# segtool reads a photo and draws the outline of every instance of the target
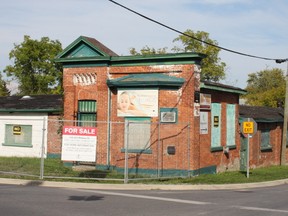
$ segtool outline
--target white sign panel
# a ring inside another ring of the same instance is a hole
[[[61,160],[66,161],[79,161],[96,162],[96,155],[97,133],[97,128],[93,127],[86,127],[68,126],[64,126],[62,132],[62,149]]]
[[[117,107],[117,116],[120,117],[138,116],[141,117],[147,116],[148,117],[157,117],[158,115],[158,90],[154,90],[150,89],[152,90],[118,90]]]
[[[208,134],[208,112],[200,112],[200,134]]]

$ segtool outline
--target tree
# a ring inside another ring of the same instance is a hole
[[[216,41],[209,38],[209,33],[202,31],[198,31],[195,33],[191,30],[187,29],[184,33],[192,37],[188,37],[184,35],[180,35],[180,36],[173,40],[173,42],[181,42],[183,48],[176,46],[172,49],[176,52],[195,52],[202,53],[207,55],[207,57],[203,59],[202,63],[201,78],[203,80],[207,80],[217,82],[225,78],[225,71],[226,63],[222,62],[219,56],[220,48],[216,47],[218,44]],[[208,45],[199,41],[204,41],[215,46]],[[199,40],[192,39],[196,38]]]
[[[9,96],[10,95],[10,91],[8,90],[6,82],[2,79],[2,75],[0,73],[0,96]]]
[[[146,45],[146,46],[141,49],[139,53],[135,48],[131,48],[130,50],[130,54],[133,55],[144,55],[159,54],[163,54],[167,53],[167,47],[163,48],[160,48],[156,50],[155,48],[150,48],[150,47]]]
[[[15,77],[19,85],[19,94],[23,95],[44,94],[52,94],[61,93],[61,89],[62,67],[59,63],[55,63],[53,60],[58,53],[62,51],[61,43],[57,40],[54,41],[49,39],[48,37],[42,37],[40,41],[31,39],[29,36],[25,35],[22,43],[18,45],[14,43],[14,48],[9,54],[9,58],[14,61],[14,65],[7,66],[4,70],[8,77]]]
[[[246,89],[247,93],[244,97],[249,105],[260,106],[277,107],[282,104],[284,104],[285,98],[285,81],[284,72],[280,69],[275,68],[270,70],[266,69],[258,72],[252,73],[248,75],[247,85]]]
[[[195,33],[191,30],[187,29],[184,33],[192,37],[188,37],[184,35],[181,35],[174,39],[173,42],[180,42],[182,47],[176,46],[172,48],[171,52],[193,52],[202,53],[207,55],[207,57],[203,59],[202,64],[201,80],[208,80],[212,81],[217,82],[225,78],[225,69],[226,65],[219,57],[220,48],[215,47],[193,39],[196,38],[200,40],[217,46],[218,44],[216,41],[209,38],[209,34],[207,32],[199,31]],[[161,48],[156,50],[156,49],[145,46],[138,53],[135,48],[130,48],[130,54],[133,55],[162,54],[167,53],[167,48]]]

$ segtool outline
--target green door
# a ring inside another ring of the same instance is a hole
[[[240,137],[241,142],[240,153],[240,171],[246,171],[247,169],[247,149],[248,139],[241,134]]]

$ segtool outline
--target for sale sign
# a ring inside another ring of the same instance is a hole
[[[64,126],[62,132],[62,149],[61,160],[66,161],[80,161],[95,162],[96,160],[96,156],[97,134],[97,128],[93,127],[88,127],[68,126]]]

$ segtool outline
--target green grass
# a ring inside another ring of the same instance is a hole
[[[130,181],[132,182],[149,184],[147,183],[160,184],[222,184],[245,183],[259,182],[270,181],[288,178],[288,166],[272,166],[265,168],[261,168],[250,170],[249,178],[246,177],[246,172],[234,171],[215,174],[204,174],[199,176],[188,178],[180,178],[153,180],[144,180]],[[106,178],[123,180],[124,178],[123,174],[114,171],[92,170],[75,171],[70,167],[64,166],[60,159],[45,159],[44,164],[44,177],[46,176],[45,180],[47,180],[89,182],[94,182],[113,183],[107,180],[103,181],[97,180],[99,178]],[[41,162],[39,158],[30,158],[8,157],[0,157],[0,178],[39,179]],[[116,181],[118,184],[124,181]],[[132,178],[136,176],[131,176]]]

